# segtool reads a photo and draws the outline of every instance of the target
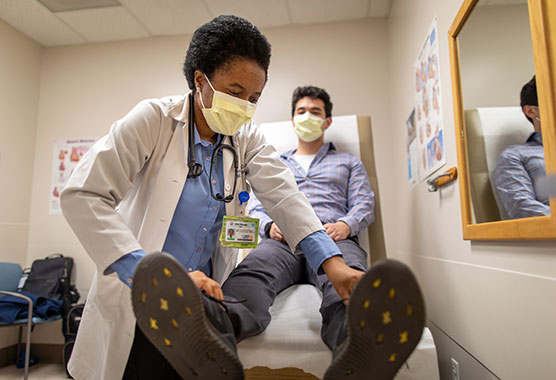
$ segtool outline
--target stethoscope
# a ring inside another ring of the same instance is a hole
[[[237,178],[241,176],[238,163],[239,161],[237,152],[234,146],[233,140],[230,136],[230,145],[222,143],[223,137],[219,136],[219,142],[212,154],[209,173],[209,184],[212,198],[218,201],[229,203],[232,201],[236,190],[237,182]],[[235,171],[233,186],[231,194],[224,197],[219,193],[214,194],[212,183],[212,178],[213,166],[219,151],[224,149],[230,150],[233,154],[233,163]],[[196,163],[194,145],[194,114],[193,91],[189,96],[188,136],[189,140],[188,165],[189,170],[187,177],[190,178],[197,178],[203,173],[203,165]],[[247,194],[247,198],[249,194],[243,191],[240,194],[240,201],[245,202],[241,199],[246,196],[243,193]]]

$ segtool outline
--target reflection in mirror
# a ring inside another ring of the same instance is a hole
[[[531,81],[535,73],[527,1],[523,0],[480,0],[459,34],[462,93],[466,128],[469,177],[473,223],[479,223],[543,215],[548,215],[550,211],[548,200],[537,196],[535,192],[535,178],[545,173],[544,154],[542,143],[536,86],[525,86],[524,97],[519,99],[525,84]]]

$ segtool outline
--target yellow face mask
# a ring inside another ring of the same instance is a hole
[[[248,122],[254,115],[256,108],[256,104],[235,97],[215,90],[205,74],[206,79],[213,91],[213,96],[211,109],[205,107],[201,96],[202,112],[210,128],[216,133],[230,136],[236,133],[242,125]],[[201,94],[201,90],[197,87],[197,91]]]
[[[326,120],[313,115],[306,111],[304,114],[294,116],[294,129],[297,135],[302,141],[309,142],[315,141],[317,139],[323,134],[322,126]]]

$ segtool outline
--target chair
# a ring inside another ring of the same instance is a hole
[[[18,319],[11,323],[0,323],[0,327],[8,327],[19,326],[19,333],[17,349],[17,355],[16,362],[18,362],[21,350],[22,334],[23,328],[26,327],[26,342],[24,366],[24,379],[27,380],[28,377],[29,367],[31,332],[34,325],[53,322],[62,318],[61,314],[45,319],[37,317],[32,317],[33,313],[33,301],[28,297],[18,292],[18,286],[23,273],[21,266],[16,263],[0,262],[0,297],[5,297],[2,295],[9,295],[24,299],[28,304],[28,314],[31,318]]]
[[[524,143],[533,131],[533,126],[525,117],[520,107],[485,107],[465,110],[465,119],[467,138],[470,189],[475,222],[479,223],[510,219],[498,197],[493,181],[494,173],[501,153],[507,146]]]

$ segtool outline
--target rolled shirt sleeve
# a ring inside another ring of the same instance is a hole
[[[324,230],[320,230],[313,233],[302,240],[299,244],[299,246],[304,253],[309,264],[315,273],[322,274],[324,273],[321,266],[326,260],[334,256],[341,256],[341,253],[332,239],[328,236]]]
[[[104,272],[105,276],[106,275],[116,272],[120,280],[129,287],[131,287],[134,273],[136,267],[138,263],[142,258],[146,256],[146,252],[142,250],[138,250],[129,253],[123,256],[107,268]]]

